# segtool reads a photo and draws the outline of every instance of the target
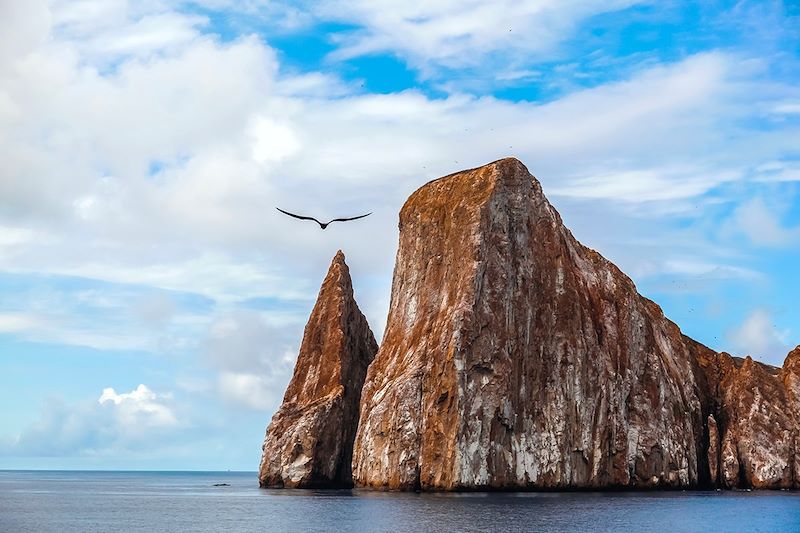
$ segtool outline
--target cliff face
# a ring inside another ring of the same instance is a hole
[[[791,467],[793,475],[793,488],[800,488],[800,346],[797,346],[787,357],[782,368],[781,376],[787,394],[787,398],[791,415],[793,434],[793,457],[791,463]]]
[[[655,303],[639,295],[632,281],[606,259],[577,242],[544,196],[537,180],[516,159],[505,159],[476,169],[460,172],[426,184],[410,197],[400,213],[400,234],[387,327],[380,350],[353,299],[350,277],[341,252],[335,257],[308,324],[294,374],[281,407],[268,428],[260,472],[261,486],[315,487],[352,485],[403,490],[707,487],[744,488],[800,488],[800,346],[790,353],[781,369],[712,350],[683,335]]]
[[[712,485],[728,488],[800,488],[800,458],[799,451],[800,422],[800,346],[788,356],[782,369],[759,363],[748,357],[742,360],[722,352],[700,362],[709,380],[709,393],[712,399],[709,409],[718,424],[709,433],[709,450],[710,480]]]
[[[351,465],[352,449],[358,418],[360,397],[367,369],[377,350],[377,345],[365,318],[355,302],[349,271],[341,251],[334,257],[305,330],[294,372],[281,406],[273,418],[267,430],[259,473],[261,487],[352,487]]]
[[[400,213],[400,236],[388,323],[381,347],[367,374],[353,461],[353,477],[360,486],[406,489],[538,488],[636,486],[695,486],[708,471],[705,399],[698,385],[697,366],[685,339],[654,303],[639,295],[630,279],[600,255],[576,242],[542,192],[540,185],[518,160],[507,159],[430,182],[411,196]]]

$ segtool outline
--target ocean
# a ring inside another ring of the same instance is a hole
[[[159,532],[254,531],[385,531],[390,532],[509,531],[549,531],[582,532],[596,531],[679,532],[735,531],[800,532],[800,492],[705,492],[589,493],[585,492],[421,494],[348,490],[322,491],[258,489],[255,472],[130,472],[62,471],[0,471],[0,532],[92,532],[137,531]]]

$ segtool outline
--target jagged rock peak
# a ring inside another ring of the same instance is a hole
[[[361,391],[367,369],[377,350],[377,344],[365,318],[355,302],[349,269],[341,249],[333,258],[306,327],[293,375],[281,405],[267,429],[259,473],[261,487],[352,487],[351,465],[352,449],[358,418]]]
[[[787,372],[791,371],[800,376],[800,345],[793,350],[789,353],[784,361],[783,368],[784,371]]]
[[[690,347],[678,329],[654,303],[638,295],[632,281],[606,259],[576,241],[542,193],[541,186],[520,161],[509,158],[432,181],[413,193],[400,212],[400,235],[387,328],[363,390],[361,416],[352,466],[356,485],[385,488],[447,490],[482,488],[631,487],[696,485],[701,471],[707,473],[708,452],[703,443],[707,413],[702,412]]]

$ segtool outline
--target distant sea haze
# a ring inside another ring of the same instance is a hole
[[[588,492],[460,493],[407,493],[355,490],[259,490],[256,472],[170,472],[0,471],[0,532],[98,532],[123,531],[173,532],[354,531],[430,532],[451,531],[569,531],[660,532],[753,531],[776,532],[800,531],[800,493],[780,491],[592,493]]]

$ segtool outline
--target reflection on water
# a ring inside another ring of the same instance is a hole
[[[221,531],[658,531],[800,531],[800,493],[772,492],[529,493],[486,493],[436,494],[393,493],[356,490],[348,491],[259,490],[255,473],[205,472],[64,472],[0,471],[0,531]]]

